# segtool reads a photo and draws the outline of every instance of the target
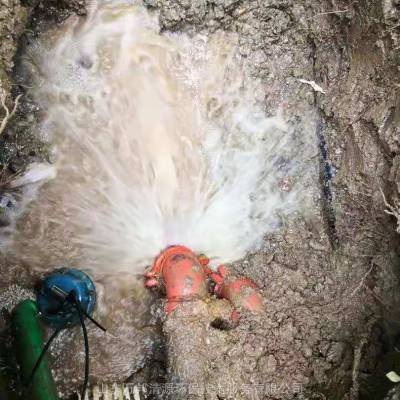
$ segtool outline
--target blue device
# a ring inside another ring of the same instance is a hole
[[[83,312],[90,316],[93,314],[96,301],[96,292],[94,284],[90,277],[84,272],[74,268],[61,268],[48,275],[42,282],[37,294],[37,304],[40,312],[45,322],[54,327],[64,327],[78,325],[80,322],[78,309],[71,299],[71,293],[72,291]]]

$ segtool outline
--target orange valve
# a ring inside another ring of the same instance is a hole
[[[215,284],[214,292],[218,297],[226,299],[234,306],[235,310],[232,314],[232,319],[238,319],[239,315],[237,309],[242,308],[246,309],[255,313],[259,313],[263,310],[262,299],[256,284],[250,279],[246,277],[238,277],[230,276],[228,269],[222,265],[218,267],[218,272],[211,273],[210,277]]]
[[[171,314],[181,302],[204,298],[208,297],[207,282],[208,277],[201,263],[194,253],[189,249],[183,246],[170,246],[161,252],[155,260],[150,271],[144,274],[147,279],[145,287],[154,287],[163,284],[165,288],[167,300],[166,309],[166,313]]]

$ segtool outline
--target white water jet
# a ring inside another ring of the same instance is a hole
[[[44,112],[37,134],[53,145],[57,177],[45,186],[19,226],[14,248],[34,266],[39,267],[76,262],[80,266],[107,273],[123,271],[139,274],[164,247],[173,244],[185,245],[220,262],[233,261],[260,247],[265,234],[276,229],[280,220],[304,207],[304,171],[315,150],[313,132],[305,132],[300,138],[278,117],[268,118],[255,95],[261,83],[249,77],[237,52],[235,36],[222,32],[210,35],[160,34],[156,15],[130,2],[94,3],[87,18],[70,17],[61,27],[47,33],[27,50],[24,63],[30,74],[31,93]]]

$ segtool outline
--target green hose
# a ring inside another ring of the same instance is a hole
[[[36,303],[30,300],[25,300],[15,308],[13,316],[13,327],[15,338],[15,349],[18,363],[20,367],[20,372],[22,381],[25,385],[30,377],[35,364],[41,353],[43,346],[43,331]],[[24,399],[35,400],[58,400],[57,391],[46,357],[44,357],[24,395]]]

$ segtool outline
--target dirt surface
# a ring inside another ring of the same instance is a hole
[[[385,397],[380,384],[374,395],[368,388],[378,372],[387,371],[386,356],[392,353],[400,330],[396,323],[399,306],[399,241],[396,218],[386,214],[381,189],[391,205],[400,194],[400,39],[400,3],[396,0],[354,1],[287,1],[205,0],[185,1],[145,0],[147,6],[159,10],[163,30],[195,32],[222,29],[235,32],[240,36],[240,50],[253,74],[262,79],[266,111],[273,116],[280,106],[290,122],[299,129],[314,129],[320,148],[320,181],[314,205],[307,216],[297,216],[279,233],[266,238],[265,249],[234,265],[237,271],[253,278],[262,290],[266,312],[261,316],[244,315],[238,328],[228,331],[205,327],[207,350],[194,353],[207,383],[207,393],[196,398],[217,399],[379,399]],[[140,306],[138,314],[149,312],[151,335],[157,336],[152,345],[146,349],[147,327],[125,332],[130,342],[131,354],[121,345],[121,355],[135,359],[143,355],[140,369],[129,369],[119,378],[136,382],[165,382],[165,352],[158,327],[160,319],[151,317],[150,308],[153,297],[138,290],[128,306],[122,302],[113,310],[114,322],[118,326],[118,318],[133,318],[129,311]],[[18,39],[31,17],[48,20],[50,8],[64,6],[69,2],[20,2],[9,0],[0,4],[0,77],[3,90],[11,91],[12,59]],[[18,282],[27,284],[31,279],[29,267],[7,268],[2,264],[0,287]],[[107,344],[98,356],[95,380],[111,381],[117,377],[107,371]],[[180,342],[181,349],[196,349],[189,331]],[[316,82],[326,93],[321,93],[299,79]],[[8,166],[19,157],[11,151]],[[153,398],[161,398],[166,393],[152,393]],[[56,369],[64,365],[61,357],[56,364]],[[175,326],[170,321],[167,331],[172,332]],[[79,11],[80,2],[70,2]],[[157,305],[151,309],[157,315]]]
[[[315,115],[315,131],[320,144],[321,172],[320,198],[316,202],[312,217],[297,219],[284,233],[267,239],[265,250],[238,264],[237,269],[256,279],[264,294],[267,313],[261,320],[248,321],[232,332],[224,332],[214,348],[220,362],[211,366],[216,382],[220,377],[231,392],[232,398],[251,398],[247,390],[262,398],[296,397],[295,392],[300,391],[311,398],[358,398],[360,386],[376,371],[378,353],[371,350],[371,342],[380,340],[371,333],[389,314],[394,320],[398,302],[398,237],[395,232],[397,222],[386,215],[380,187],[390,200],[398,195],[399,113],[398,93],[399,87],[399,5],[391,2],[300,2],[280,1],[256,2],[216,2],[177,4],[160,2],[162,21],[166,30],[211,30],[221,28],[238,32],[241,38],[242,55],[250,59],[256,75],[264,79],[266,109],[272,113],[283,104],[291,122],[306,126]],[[313,92],[312,87],[299,83],[298,79],[316,81],[326,93]]]
[[[5,99],[5,104],[10,111],[14,108],[16,96],[21,96],[18,106],[15,110],[14,118],[10,120],[0,139],[0,163],[2,167],[2,181],[7,181],[9,176],[23,171],[28,164],[46,158],[46,149],[31,132],[31,128],[35,120],[35,114],[39,111],[26,95],[25,88],[18,85],[19,80],[18,73],[18,48],[22,48],[25,41],[34,36],[48,25],[60,22],[73,12],[80,14],[85,12],[83,0],[61,1],[32,1],[5,0],[0,5],[0,35],[1,39],[0,52],[0,95]],[[4,106],[2,108],[2,119],[5,114]]]

